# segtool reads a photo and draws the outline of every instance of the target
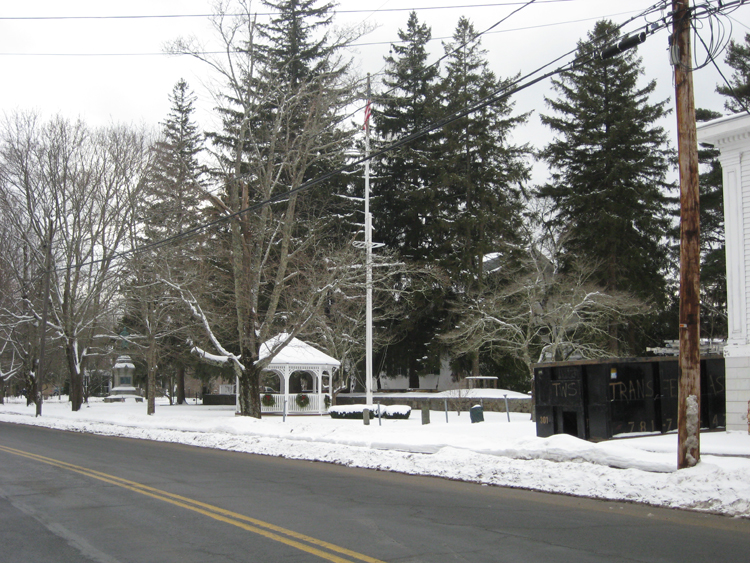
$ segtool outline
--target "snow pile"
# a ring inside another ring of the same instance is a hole
[[[173,442],[204,447],[333,463],[349,466],[455,479],[491,485],[517,487],[580,496],[625,501],[750,517],[750,435],[737,432],[712,432],[701,435],[701,461],[694,467],[676,472],[677,438],[675,434],[646,436],[592,443],[565,435],[537,438],[528,414],[512,413],[510,423],[505,413],[484,412],[484,423],[471,424],[468,413],[459,414],[432,411],[430,425],[422,425],[419,416],[405,420],[383,419],[381,424],[364,425],[362,421],[332,419],[327,416],[266,417],[261,420],[235,416],[234,407],[190,405],[177,406],[159,405],[154,416],[147,416],[144,403],[90,403],[74,414],[67,402],[45,402],[42,417],[34,418],[34,407],[19,401],[0,406],[0,421],[36,425],[64,430]]]

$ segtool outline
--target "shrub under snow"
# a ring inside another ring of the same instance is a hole
[[[359,405],[346,405],[330,407],[328,413],[332,418],[339,419],[363,419],[363,412],[365,408],[369,408],[371,417],[377,417],[379,407],[382,418],[391,419],[408,419],[411,412],[411,407],[400,405],[382,406],[361,404]]]

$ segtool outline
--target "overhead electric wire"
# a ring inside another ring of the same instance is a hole
[[[452,113],[438,121],[411,133],[373,152],[368,156],[362,156],[335,170],[326,173],[305,182],[296,188],[286,191],[242,209],[223,215],[217,219],[157,241],[113,255],[111,259],[118,259],[165,245],[180,239],[189,237],[240,216],[260,209],[266,206],[284,201],[297,194],[333,178],[342,173],[354,170],[367,161],[377,158],[401,147],[429,133],[510,96],[550,77],[586,63],[598,56],[598,52],[592,52],[554,69],[531,79],[535,75],[564,58],[575,52],[577,48],[558,57],[552,61],[502,87],[481,100],[463,109]],[[622,27],[638,18],[632,18],[618,27]],[[653,8],[648,8],[640,17]],[[234,175],[235,179],[242,177]],[[520,83],[528,79],[526,83]]]
[[[50,53],[40,52],[24,53],[0,52],[0,56],[41,57],[105,57],[176,56],[207,55],[221,55],[227,53],[223,51],[203,51],[192,53],[171,53],[162,51],[156,52],[94,53]],[[633,9],[628,11],[578,19],[499,30],[482,32],[481,35],[492,35],[525,31],[592,21],[634,13]],[[397,39],[393,40],[351,43],[350,47],[367,47],[385,45],[392,45],[407,42],[404,40]],[[429,42],[448,40],[452,39],[452,36],[444,36],[440,37],[432,37]],[[374,77],[380,73],[373,73]]]
[[[441,57],[436,61],[425,68],[425,72],[438,64],[447,57],[461,48],[478,39],[522,9],[532,4],[532,2],[528,2],[522,7],[505,17],[482,32],[477,34],[471,39],[463,43]],[[621,29],[625,26],[642,17],[646,17],[652,12],[661,10],[661,3],[667,0],[661,0],[660,2],[649,7],[642,11],[637,15],[632,17],[618,26],[617,29]],[[561,59],[574,53],[577,48],[574,48],[550,63],[541,67],[535,72],[538,72]],[[347,119],[352,117],[365,108],[362,105],[345,117]],[[389,95],[398,88],[394,87],[384,93],[379,94],[376,98],[382,98]],[[382,72],[381,70],[371,76],[379,76]],[[612,17],[610,16],[602,16],[594,19],[600,19],[603,17]],[[505,32],[503,31],[493,32],[495,33]],[[604,39],[602,38],[596,38],[595,40]]]
[[[494,35],[502,33],[509,33],[521,31],[525,31],[570,24],[598,20],[633,13],[633,10],[600,16],[589,17],[573,20],[569,20],[557,22],[542,24],[492,31],[487,31],[482,33],[488,35]],[[406,41],[399,40],[393,41],[385,41],[365,43],[355,43],[351,45],[354,47],[384,45],[402,43]],[[445,40],[453,38],[449,36],[432,38],[430,41]]]
[[[744,27],[749,30],[750,30],[750,26],[742,22],[741,22],[735,18],[728,16],[728,19]]]
[[[218,225],[223,224],[241,215],[255,211],[269,205],[281,202],[343,173],[354,170],[368,160],[372,160],[399,148],[429,133],[519,92],[552,76],[577,68],[599,56],[602,51],[594,51],[531,79],[535,75],[578,50],[578,46],[548,63],[502,87],[483,99],[463,109],[448,115],[438,121],[411,133],[373,152],[368,156],[360,157],[339,168],[309,180],[297,187],[241,209],[221,216],[217,219],[160,240],[114,254],[108,259],[116,260],[162,246],[181,239],[189,237]],[[637,19],[662,8],[663,1],[644,10],[640,14],[619,25],[616,29],[620,29]],[[659,29],[667,27],[670,19],[664,16],[659,23],[649,23],[641,28],[652,34]],[[62,271],[97,263],[98,259],[55,270]],[[746,0],[735,0],[732,5],[742,5]],[[599,39],[595,37],[590,43]],[[235,175],[235,179],[242,177]]]
[[[0,21],[19,21],[72,20],[97,20],[158,19],[201,18],[208,18],[215,17],[220,14],[137,14],[135,15],[111,15],[89,16],[0,16]],[[382,12],[425,11],[452,9],[463,9],[486,8],[524,4],[523,0],[483,4],[459,4],[444,6],[434,6],[391,8],[383,8],[375,10],[369,9],[336,9],[335,13],[369,13]],[[579,0],[540,0],[539,4],[545,4],[580,1]],[[277,12],[256,12],[257,16],[273,16]],[[224,14],[229,17],[246,15],[241,13]]]
[[[746,113],[750,115],[750,109],[736,93],[734,88],[716,62],[716,57],[709,47],[705,43],[700,35],[695,28],[693,22],[691,22],[696,35],[707,51],[709,59],[719,74],[729,90],[733,99]],[[724,48],[722,48],[720,52],[723,52]]]
[[[197,53],[171,53],[160,51],[161,52],[123,53],[47,53],[43,52],[29,53],[0,52],[0,56],[61,57],[109,57],[132,56],[136,57],[143,56],[181,56],[197,54],[204,55],[211,55],[226,54],[226,51],[204,51]],[[634,12],[634,10],[627,11],[587,18],[535,25],[496,31],[489,31],[511,16],[504,18],[486,30],[478,34],[475,38],[488,34],[508,33],[556,26],[614,17]],[[396,44],[406,42],[398,39],[386,41],[361,43],[352,43],[351,47],[363,47],[370,46]],[[499,6],[523,4],[520,10],[533,2],[515,2],[504,4],[495,4]],[[575,0],[536,0],[537,6],[554,1],[577,1]],[[444,37],[432,37],[429,42],[453,39],[451,35]],[[360,12],[369,12],[367,9]],[[486,6],[496,6],[492,4]],[[414,10],[419,11],[424,8]],[[511,15],[519,10],[515,10]],[[340,11],[337,13],[345,13]]]

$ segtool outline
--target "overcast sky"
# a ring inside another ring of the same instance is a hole
[[[121,121],[155,126],[164,119],[169,109],[168,95],[179,78],[184,77],[200,99],[199,125],[207,130],[213,127],[210,88],[215,79],[207,66],[190,58],[163,55],[164,44],[178,37],[194,36],[207,46],[216,45],[208,17],[143,17],[202,15],[213,13],[213,0],[132,0],[126,3],[96,0],[32,0],[28,2],[0,2],[0,62],[3,77],[0,89],[0,112],[35,109],[48,116],[58,113],[96,125]],[[576,42],[591,30],[596,20],[606,17],[620,24],[658,2],[653,0],[540,0],[512,15],[524,2],[517,0],[340,0],[336,22],[340,25],[367,23],[378,27],[362,39],[353,57],[362,74],[380,72],[390,44],[398,39],[397,30],[405,27],[409,9],[416,9],[420,19],[433,29],[432,61],[444,53],[440,41],[449,39],[461,14],[472,20],[478,32],[508,18],[481,39],[494,71],[501,77],[530,72],[575,48]],[[657,100],[673,99],[672,71],[667,54],[668,32],[663,30],[651,36],[638,50],[643,59],[646,79],[658,80]],[[545,111],[543,98],[550,93],[550,82],[545,80],[515,97],[517,111],[535,111],[528,126],[516,132],[516,139],[539,147],[549,140],[549,132],[538,123],[538,110]],[[723,99],[713,91],[722,80],[716,69],[711,65],[694,73],[697,106],[723,111]],[[750,4],[721,19],[721,26],[714,28],[714,39],[742,41],[750,27]],[[699,32],[707,44],[712,37],[711,30],[706,26]],[[625,32],[647,23],[642,17],[625,28]],[[723,62],[723,52],[717,62],[727,77],[732,73]],[[671,132],[675,131],[673,115],[663,125]],[[267,9],[257,0],[254,7],[260,14]],[[135,18],[102,18],[106,16],[140,16]],[[84,16],[89,19],[68,19],[75,16]]]

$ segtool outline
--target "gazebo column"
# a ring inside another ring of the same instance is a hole
[[[284,412],[288,412],[289,398],[289,381],[291,373],[290,372],[289,366],[284,366],[282,372],[283,381],[284,389],[284,404],[283,408]]]
[[[317,388],[318,402],[318,410],[319,414],[323,414],[323,409],[324,403],[323,399],[322,382],[322,367],[317,367],[315,371]]]

